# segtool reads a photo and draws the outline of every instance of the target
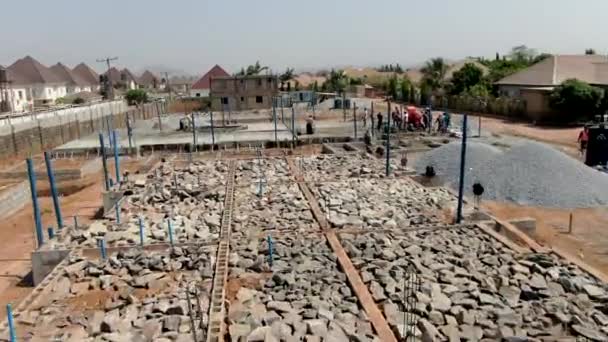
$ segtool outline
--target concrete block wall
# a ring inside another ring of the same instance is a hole
[[[107,131],[108,124],[111,128],[122,128],[126,127],[127,114],[133,121],[154,118],[160,113],[165,113],[165,103],[149,103],[139,107],[128,107],[123,101],[114,101],[84,107],[72,108],[61,111],[38,113],[31,116],[24,117],[8,120],[0,120],[0,157],[15,157],[35,154],[59,146],[68,142],[99,131]]]
[[[15,212],[24,206],[30,198],[30,190],[28,181],[23,181],[7,189],[0,194],[0,218],[7,217]]]

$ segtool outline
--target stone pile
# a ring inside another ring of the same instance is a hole
[[[289,167],[285,159],[279,158],[265,158],[260,160],[256,159],[243,160],[239,161],[236,172],[236,176],[237,184],[244,185],[257,183],[264,175],[268,181],[272,180],[275,181],[287,181],[291,179]]]
[[[197,240],[210,240],[219,237],[221,218],[224,207],[226,167],[224,162],[204,162],[196,161],[182,170],[174,170],[166,163],[157,171],[151,173],[143,187],[135,185],[126,195],[121,203],[121,223],[119,224],[114,220],[98,220],[89,225],[82,225],[59,236],[57,246],[71,246],[96,247],[99,239],[105,239],[108,247],[140,243],[139,216],[144,220],[144,243],[160,243],[169,241],[168,219],[171,219],[174,243]],[[174,185],[177,178],[177,187]]]
[[[235,189],[235,201],[236,207],[233,218],[232,234],[237,237],[252,236],[257,233],[268,230],[273,230],[295,232],[299,232],[318,230],[319,228],[313,216],[308,203],[296,183],[276,183],[269,180],[268,185],[264,187],[264,193],[259,197],[257,185],[252,185]]]
[[[608,287],[575,266],[548,254],[517,254],[477,228],[471,227],[460,229],[418,231],[399,234],[382,234],[342,235],[342,243],[390,325],[397,334],[403,336],[408,329],[404,323],[404,311],[412,312],[417,320],[416,333],[424,341],[481,341],[513,340],[529,337],[533,341],[555,341],[570,337],[586,338],[590,341],[608,341]],[[415,302],[407,309],[405,295],[409,289],[414,289]],[[406,280],[413,280],[411,274],[417,274],[419,286],[407,287]]]
[[[352,178],[385,178],[386,165],[385,160],[377,159],[366,153],[358,153],[360,154],[337,155],[320,155],[315,157],[303,158],[297,158],[296,163],[306,178],[313,182],[346,180]],[[395,155],[391,162],[391,177],[401,175],[410,171],[410,170],[400,166],[400,156]]]
[[[328,220],[333,227],[341,228],[346,226],[350,228],[383,229],[403,228],[414,226],[443,224],[445,220],[441,213],[455,200],[447,190],[440,188],[426,188],[409,179],[399,178],[388,180],[359,178],[331,183],[320,183],[311,189],[314,194],[319,200],[320,206],[327,216]]]
[[[336,258],[321,235],[307,235],[296,237],[282,235],[274,238],[272,247],[273,253],[272,266],[269,265],[269,249],[265,239],[238,240],[233,242],[233,252],[230,259],[229,288],[236,284],[241,286],[235,294],[228,296],[229,303],[228,320],[231,341],[331,341],[335,342],[362,341],[378,341],[364,312],[358,305],[357,298],[348,285],[345,274],[338,269]]]
[[[143,252],[139,250],[131,250],[110,256],[107,261],[89,260],[72,255],[68,264],[47,293],[43,293],[36,306],[41,308],[20,313],[16,320],[19,336],[27,336],[34,340],[91,341],[192,341],[192,321],[199,337],[203,335],[208,321],[209,295],[211,289],[215,260],[215,247],[176,247],[171,252],[161,253]],[[194,320],[190,320],[189,296]]]

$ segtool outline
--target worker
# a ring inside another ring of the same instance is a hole
[[[444,132],[443,121],[444,123],[442,114],[439,114],[436,119],[437,128],[437,132],[443,133]]]
[[[379,113],[378,111],[377,116],[377,122],[378,130],[381,131],[382,127],[382,123],[383,117],[380,111]]]
[[[363,126],[366,127],[367,123],[368,114],[368,110],[365,106],[364,110],[363,121]]]
[[[584,155],[587,148],[589,136],[588,138],[588,126],[585,126],[581,132],[580,132],[577,140],[580,144],[580,149],[581,155],[585,156]]]
[[[448,112],[444,112],[443,114],[444,124],[444,128],[446,132],[449,128],[451,124],[451,120],[450,115]]]

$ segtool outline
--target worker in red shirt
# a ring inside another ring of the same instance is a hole
[[[577,140],[580,144],[580,147],[581,155],[584,155],[587,148],[588,140],[589,139],[588,134],[588,128],[586,125],[581,132],[580,132]]]

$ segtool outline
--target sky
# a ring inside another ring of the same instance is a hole
[[[103,70],[103,65],[95,60],[106,56],[117,57],[116,67],[127,67],[136,72],[148,67],[200,75],[217,63],[231,73],[258,60],[276,73],[291,67],[301,71],[344,66],[376,66],[381,64],[398,63],[404,66],[417,65],[432,57],[443,57],[454,60],[470,56],[494,56],[496,52],[507,53],[511,47],[524,44],[541,52],[572,54],[584,53],[585,48],[593,48],[599,53],[608,54],[608,27],[605,23],[608,0],[417,0],[312,0],[302,1],[268,0],[115,0],[30,0],[26,1],[2,1],[2,28],[0,35],[0,65],[9,65],[19,58],[30,55],[48,66],[60,61],[70,66],[83,62],[98,70]]]

